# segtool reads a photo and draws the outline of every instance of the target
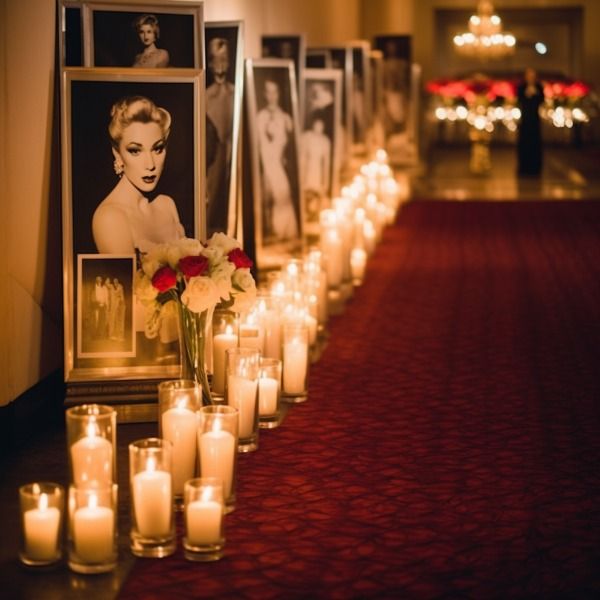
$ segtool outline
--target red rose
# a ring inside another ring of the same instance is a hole
[[[177,274],[171,267],[167,266],[163,266],[157,270],[152,278],[152,285],[161,292],[165,292],[174,287],[175,287],[177,279]]]
[[[252,268],[253,264],[252,260],[247,256],[243,250],[237,248],[232,250],[228,253],[228,257],[229,261],[233,263],[237,268]]]
[[[178,263],[178,267],[187,279],[198,276],[204,275],[209,270],[209,260],[203,256],[194,256],[192,255],[181,258]]]

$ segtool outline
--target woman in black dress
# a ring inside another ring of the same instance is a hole
[[[527,68],[524,74],[524,80],[518,87],[517,91],[519,106],[521,113],[517,144],[518,154],[518,175],[524,175],[539,176],[542,168],[542,150],[541,129],[539,113],[539,108],[544,100],[542,84],[537,79],[535,69]]]

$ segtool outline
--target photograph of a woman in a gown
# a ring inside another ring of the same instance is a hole
[[[143,50],[136,55],[132,66],[146,68],[163,68],[168,67],[170,58],[168,50],[157,47],[156,43],[160,37],[160,28],[158,18],[152,14],[143,14],[135,19],[134,26],[143,47]]]
[[[299,233],[298,218],[294,204],[289,176],[287,168],[293,168],[291,146],[294,142],[294,123],[291,115],[280,106],[280,86],[276,80],[267,78],[258,93],[263,96],[263,106],[256,115],[256,123],[263,189],[263,239],[264,243],[290,240],[298,237]]]

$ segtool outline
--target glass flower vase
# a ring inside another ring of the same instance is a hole
[[[206,343],[211,316],[208,309],[200,313],[195,313],[179,302],[179,335],[180,357],[180,378],[195,381],[202,387],[202,399],[203,405],[212,405],[213,401],[209,384],[205,360]]]

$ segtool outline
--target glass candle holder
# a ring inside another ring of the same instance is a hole
[[[105,487],[110,485],[116,481],[116,410],[110,406],[95,404],[86,404],[69,408],[66,413],[67,443],[71,474],[71,482],[78,487],[90,486]]]
[[[22,538],[20,561],[29,566],[45,566],[56,562],[62,557],[61,540],[62,518],[64,503],[64,489],[58,484],[50,482],[40,482],[23,485],[19,488]]]
[[[69,556],[68,563],[71,570],[78,573],[89,574],[102,573],[110,571],[116,567],[118,554],[117,545],[117,499],[118,493],[117,484],[108,487],[98,488],[87,487],[81,488],[71,485],[69,489]]]
[[[309,335],[308,328],[305,323],[286,323],[283,327],[282,399],[288,402],[297,403],[305,401],[307,396],[308,355],[309,341]]]
[[[168,440],[172,443],[172,478],[173,491],[177,508],[183,508],[183,495],[185,482],[195,476],[196,470],[197,447],[196,440],[198,424],[197,419],[197,411],[202,405],[202,389],[199,384],[191,380],[162,381],[158,386],[159,412],[159,437]]]
[[[225,383],[226,351],[230,348],[234,348],[238,346],[239,320],[237,314],[233,312],[224,310],[215,310],[212,323],[213,335],[212,343],[213,353],[213,365],[212,392],[218,396],[224,396],[225,392]]]
[[[239,421],[238,436],[239,434],[238,449],[241,452],[255,451],[258,447],[258,381],[260,354],[258,350],[247,348],[233,348],[227,350],[226,404],[238,410]]]
[[[259,350],[262,354],[263,351],[265,335],[264,334],[264,330],[258,311],[258,306],[256,306],[246,314],[243,317],[240,321],[239,330],[239,346],[251,348]]]
[[[279,302],[268,292],[264,292],[259,294],[257,301],[257,311],[259,320],[261,324],[264,336],[263,349],[262,353],[265,357],[281,359],[281,326],[279,306]]]
[[[185,485],[185,500],[184,509],[185,533],[183,541],[184,555],[186,559],[194,561],[214,561],[220,559],[223,555],[225,542],[224,533],[224,507],[223,484],[221,479],[209,477],[189,480]]]
[[[237,408],[224,405],[202,406],[198,412],[199,421],[198,436],[199,471],[202,478],[213,477],[220,479],[223,485],[223,493],[226,513],[232,512],[235,508],[236,494],[236,475],[239,417]]]
[[[362,285],[365,274],[367,255],[366,251],[362,248],[357,247],[352,250],[351,259],[353,285],[358,286]]]
[[[132,554],[142,557],[163,557],[172,554],[176,548],[172,479],[172,444],[167,440],[156,438],[147,438],[129,444],[129,455],[132,519],[130,537]]]
[[[260,365],[258,385],[259,405],[259,427],[268,429],[277,427],[280,423],[280,403],[281,381],[282,365],[281,360],[270,358],[260,358]]]

